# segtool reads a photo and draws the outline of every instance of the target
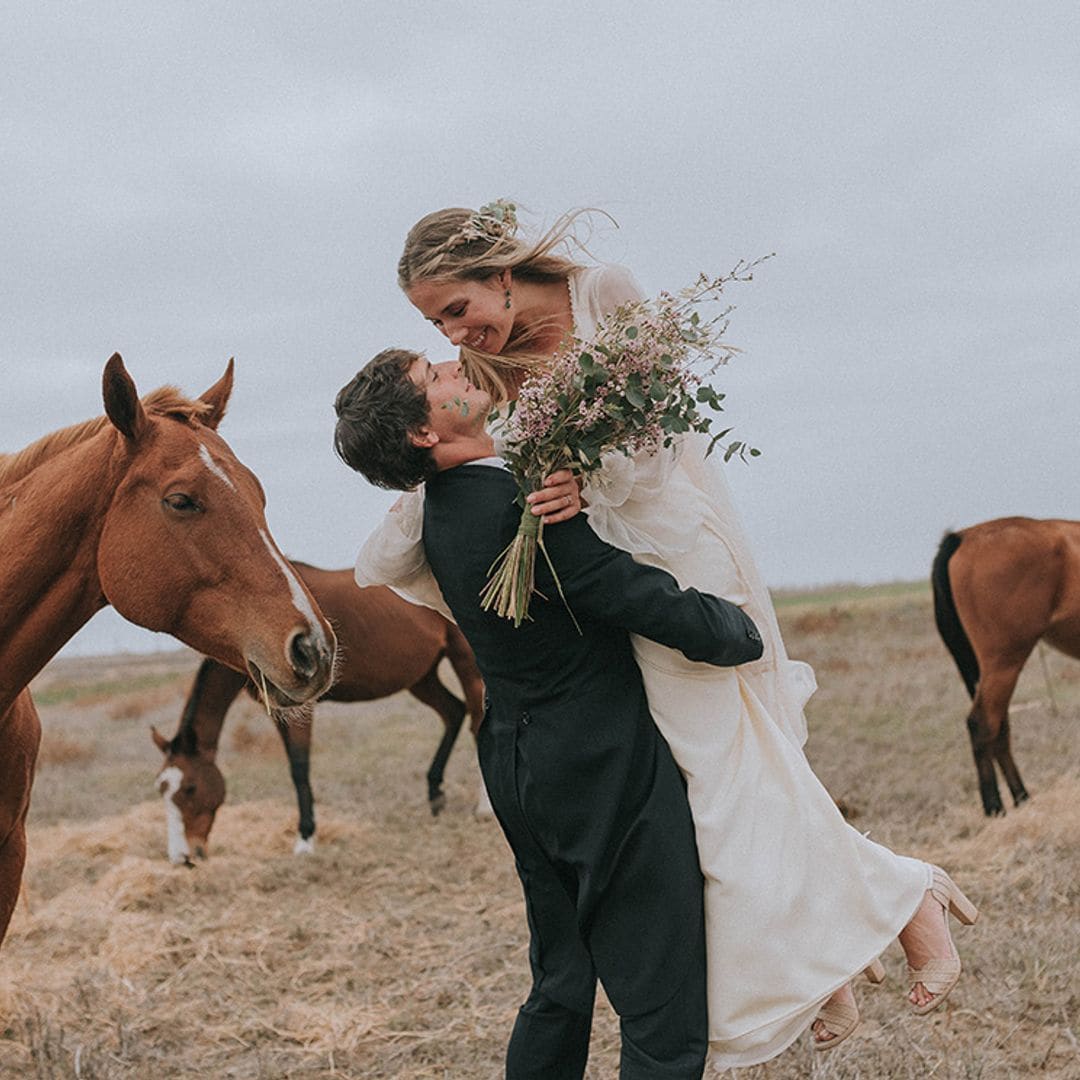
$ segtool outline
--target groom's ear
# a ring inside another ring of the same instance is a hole
[[[414,431],[410,430],[408,433],[409,442],[415,447],[422,448],[433,448],[439,441],[439,436],[431,429],[425,426]]]

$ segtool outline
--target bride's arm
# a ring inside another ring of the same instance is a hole
[[[404,493],[364,542],[358,555],[354,571],[355,582],[361,587],[385,585],[409,602],[432,608],[452,620],[452,616],[428,564],[422,541],[423,509],[423,486],[413,491]]]
[[[629,268],[616,264],[607,264],[600,268],[595,277],[591,291],[590,301],[597,316],[601,319],[611,314],[617,308],[625,304],[645,299],[646,295]]]

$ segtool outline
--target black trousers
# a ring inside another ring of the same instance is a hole
[[[708,1050],[707,1029],[705,952],[702,946],[699,962],[686,971],[686,977],[674,996],[662,1006],[642,1016],[620,1016],[621,1048],[619,1080],[701,1080]],[[507,1051],[506,1080],[581,1080],[585,1071],[591,1031],[592,1011],[578,1012],[559,1005],[535,989],[519,1011]]]

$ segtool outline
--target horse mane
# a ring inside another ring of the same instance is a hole
[[[46,461],[69,448],[87,441],[111,425],[109,418],[103,415],[65,427],[44,436],[17,452],[0,456],[0,487],[5,487],[23,478]],[[150,415],[171,417],[193,426],[211,412],[211,406],[200,400],[187,398],[174,386],[162,386],[141,398],[144,409]]]

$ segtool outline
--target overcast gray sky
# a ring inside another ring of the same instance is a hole
[[[1,451],[15,450],[50,430],[101,413],[101,367],[119,350],[142,391],[170,382],[196,395],[236,356],[236,389],[222,433],[267,487],[269,524],[286,553],[324,566],[345,566],[390,501],[339,464],[331,450],[333,394],[366,359],[387,344],[423,348],[436,360],[452,353],[397,290],[394,270],[406,229],[428,210],[510,196],[540,227],[571,206],[601,206],[620,224],[594,237],[596,256],[629,265],[650,293],[773,251],[753,282],[737,289],[730,338],[746,350],[723,375],[731,421],[765,456],[728,469],[771,586],[923,578],[943,529],[1010,514],[1080,518],[1080,209],[1080,8],[1073,2],[703,3],[315,3],[10,4],[0,40]],[[82,653],[168,645],[109,614],[97,616],[70,647]]]

